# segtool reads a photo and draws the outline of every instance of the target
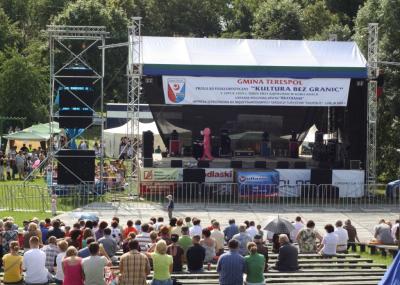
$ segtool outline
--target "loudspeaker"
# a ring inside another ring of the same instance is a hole
[[[150,131],[145,131],[147,132],[143,132],[142,136],[143,142],[142,149],[143,147],[143,157],[146,158],[152,158],[152,157],[154,150],[154,136],[152,132]]]
[[[221,131],[220,140],[220,155],[222,156],[226,156],[231,154],[231,140],[229,137],[229,133],[227,130],[223,130]]]
[[[315,132],[315,144],[319,144],[317,143],[323,144],[323,134],[324,136],[323,132],[319,131]]]
[[[197,164],[197,167],[202,168],[209,168],[210,166],[210,162],[208,161],[203,160],[199,160]]]
[[[242,161],[236,160],[236,161],[234,160],[230,162],[230,167],[233,168],[241,169],[243,164],[242,165]]]
[[[149,168],[153,167],[153,158],[143,158],[143,167],[147,168],[148,166]]]
[[[184,168],[183,171],[183,182],[194,182],[201,183],[205,182],[205,169],[197,168]]]
[[[266,168],[266,161],[255,161],[254,166],[256,168]]]
[[[287,161],[278,161],[276,165],[276,168],[281,169],[289,169],[289,162]]]
[[[90,126],[91,123],[92,125],[93,119],[93,111],[87,108],[64,108],[59,111],[59,115],[58,119],[60,128],[86,128]]]
[[[55,158],[58,160],[57,169],[57,183],[61,185],[73,185],[80,184],[83,182],[94,182],[95,174],[95,150],[60,150],[55,154]]]
[[[182,168],[183,164],[182,160],[171,160],[171,168]]]
[[[59,104],[60,108],[67,107],[81,107],[79,108],[89,107],[94,108],[95,100],[96,98],[94,94],[94,90],[92,88],[84,87],[68,87],[64,88],[59,88]]]
[[[295,161],[294,164],[294,168],[297,169],[306,169],[307,167],[307,165],[305,161]]]
[[[311,176],[310,183],[316,185],[325,184],[329,185],[332,184],[332,171],[331,169],[327,169],[315,168],[316,169],[311,169]]]

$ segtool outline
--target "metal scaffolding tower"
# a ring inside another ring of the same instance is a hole
[[[101,67],[97,71],[91,65],[86,58],[88,51],[99,45],[105,46],[105,41],[109,34],[104,26],[68,26],[48,25],[47,32],[49,38],[50,62],[50,96],[49,100],[50,110],[50,124],[51,144],[49,148],[48,159],[48,163],[54,167],[55,159],[55,152],[62,146],[53,147],[54,130],[53,129],[53,122],[62,117],[57,110],[55,103],[56,86],[65,86],[61,81],[66,78],[88,78],[93,79],[94,84],[100,84],[100,92],[99,96],[100,103],[98,113],[92,107],[85,104],[73,90],[68,89],[69,93],[88,107],[93,113],[93,121],[85,130],[94,125],[98,125],[101,127],[100,142],[100,181],[103,181],[104,139],[103,141],[104,118],[103,106],[104,90],[105,62],[105,50],[103,49],[99,52],[98,59],[101,63]],[[73,63],[76,63],[92,70],[94,76],[66,76],[61,73]],[[78,52],[72,50],[72,43],[80,45],[81,50]],[[78,177],[70,170],[64,166],[73,176]],[[76,138],[78,135],[71,138],[67,143]],[[60,62],[66,59],[66,62]]]
[[[128,83],[127,102],[127,118],[128,126],[127,135],[131,138],[132,154],[132,164],[128,172],[128,180],[130,193],[133,194],[135,187],[138,192],[138,188],[140,180],[140,145],[139,120],[141,89],[142,69],[142,61],[143,63],[142,54],[141,17],[133,17],[131,26],[128,28],[129,44],[129,50],[127,72]],[[129,121],[131,122],[129,126]]]
[[[367,151],[366,159],[367,161],[366,166],[367,174],[366,172],[367,183],[370,185],[374,185],[376,182],[376,160],[377,138],[376,131],[377,133],[377,81],[376,79],[378,75],[378,23],[369,23],[368,26],[368,92],[368,101],[367,106],[368,110],[367,135]]]

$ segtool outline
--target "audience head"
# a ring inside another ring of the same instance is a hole
[[[176,225],[180,227],[182,227],[183,223],[184,223],[183,218],[182,220],[181,218],[177,220]]]
[[[255,222],[254,221],[250,221],[249,224],[250,228],[252,225],[254,227],[255,226]]]
[[[118,224],[120,221],[118,217],[114,216],[112,219],[112,221],[116,221]]]
[[[235,224],[235,219],[229,219],[229,225]]]
[[[89,244],[88,248],[91,255],[93,256],[98,255],[99,251],[99,247],[100,248],[98,243],[96,242],[91,242],[93,243]]]
[[[133,239],[132,239],[128,242],[128,246],[130,250],[135,250],[140,251],[140,249],[139,242],[137,240]]]
[[[192,243],[195,244],[199,244],[201,237],[200,239],[200,235],[194,235],[192,238]]]
[[[256,243],[252,242],[250,242],[247,244],[247,248],[250,254],[252,255],[257,253],[257,247]]]
[[[200,225],[200,219],[196,218],[194,218],[193,221],[193,225]]]
[[[99,225],[99,229],[103,230],[107,228],[108,227],[108,223],[105,221],[101,221]]]
[[[202,234],[204,238],[209,238],[211,235],[211,233],[209,229],[206,228],[202,230]]]
[[[189,227],[185,226],[184,225],[181,229],[182,236],[183,235],[188,235],[189,233]]]
[[[177,218],[173,217],[170,219],[170,221],[169,225],[172,227],[175,227],[177,222]]]
[[[169,235],[169,228],[166,226],[162,226],[159,233],[161,234],[159,235]]]
[[[86,228],[83,232],[83,234],[82,239],[85,240],[89,237],[92,237],[93,235],[93,233],[91,229],[90,228]]]
[[[175,234],[172,234],[171,237],[171,242],[173,243],[177,243],[179,239],[179,235]]]
[[[394,222],[397,224],[400,224],[400,219],[398,219]]]
[[[247,227],[246,224],[241,224],[239,227],[239,232],[246,232]]]
[[[245,220],[244,223],[247,229],[249,226],[249,221],[247,220]]]
[[[92,243],[96,241],[94,237],[89,237],[86,241],[87,246]]]
[[[77,256],[78,253],[76,248],[73,246],[69,246],[66,251],[66,257]]]
[[[140,226],[141,224],[141,220],[136,220],[135,223],[136,226]]]
[[[261,230],[261,225],[259,223],[256,228],[259,230]]]
[[[155,217],[151,217],[150,220],[154,225],[156,222],[156,218]]]
[[[384,223],[385,223],[385,220],[383,219],[382,218],[379,222],[379,224]]]
[[[328,224],[326,225],[325,225],[324,229],[325,229],[327,233],[331,233],[334,232],[334,228],[332,224]]]
[[[258,234],[256,234],[253,239],[254,242],[257,243],[263,243],[262,236]]]
[[[135,239],[136,238],[136,234],[134,232],[130,232],[127,237],[127,239]]]
[[[185,217],[185,221],[186,223],[190,223],[191,221],[191,217]]]
[[[55,236],[50,236],[47,241],[48,241],[48,244],[56,245],[57,244],[57,240]]]
[[[61,223],[60,222],[59,220],[54,220],[52,223],[53,228],[59,228]]]
[[[336,221],[335,225],[338,229],[338,227],[342,227],[343,225],[342,221],[341,220],[337,220],[339,221]]]
[[[212,225],[213,227],[213,229],[219,229],[220,227],[220,225],[218,221],[214,221]]]
[[[127,227],[133,227],[133,221],[132,220],[128,220],[127,223]]]
[[[109,228],[105,228],[104,231],[104,235],[108,236],[111,235],[111,229]]]
[[[167,250],[167,245],[165,241],[164,240],[160,240],[156,243],[155,252],[162,255],[166,254]]]
[[[9,245],[10,251],[14,253],[18,253],[19,249],[19,245],[18,241],[11,241]]]
[[[112,220],[111,227],[115,229],[116,228],[117,228],[119,224],[118,223],[117,221],[113,221]]]
[[[345,222],[346,227],[347,226],[350,226],[351,224],[351,220],[349,219],[348,218]]]
[[[164,222],[164,218],[162,217],[158,217],[157,220],[158,223],[160,223]]]
[[[280,234],[279,237],[279,243],[282,245],[288,243],[289,243],[289,239],[287,235],[285,234]]]
[[[143,223],[145,224],[141,225],[141,231],[145,233],[148,233],[149,229],[149,225],[147,223]]]
[[[36,236],[31,236],[29,240],[30,248],[39,248],[39,238]]]
[[[303,219],[299,216],[298,215],[295,219],[296,222],[301,222],[302,220]]]
[[[68,243],[64,240],[62,240],[57,243],[58,247],[59,248],[61,252],[65,252],[66,251],[68,247]]]
[[[230,250],[234,250],[238,249],[239,245],[239,242],[237,240],[233,239],[231,239],[228,243],[228,247]]]
[[[158,234],[154,231],[153,230],[150,234],[150,238],[153,243],[158,239]]]
[[[85,226],[84,227],[89,229],[93,229],[93,222],[91,220],[87,220],[85,223]]]
[[[31,222],[30,224],[29,222],[28,231],[32,232],[37,231],[37,224],[33,222]]]
[[[309,220],[306,225],[307,228],[312,229],[315,227],[315,224],[313,220]]]

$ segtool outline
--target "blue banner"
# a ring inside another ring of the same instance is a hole
[[[400,253],[397,253],[396,257],[393,261],[392,264],[388,269],[383,277],[380,282],[379,285],[399,285],[400,283]]]
[[[279,192],[279,172],[275,171],[262,171],[257,172],[237,172],[237,182],[239,185],[239,196],[266,197],[277,196]]]

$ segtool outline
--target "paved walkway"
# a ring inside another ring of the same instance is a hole
[[[270,219],[279,215],[292,221],[298,215],[302,217],[305,221],[313,219],[316,224],[316,228],[320,233],[324,233],[324,229],[325,224],[330,223],[334,224],[336,220],[343,220],[350,219],[357,229],[359,237],[361,241],[369,241],[373,236],[373,228],[378,223],[379,219],[383,218],[392,221],[399,219],[399,213],[390,212],[364,211],[336,211],[333,209],[325,209],[309,211],[293,211],[287,210],[281,213],[266,210],[241,208],[233,209],[204,209],[206,210],[185,208],[174,212],[174,216],[179,217],[185,217],[187,216],[199,218],[204,224],[208,224],[211,219],[217,219],[224,227],[228,224],[228,219],[233,218],[239,223],[248,220],[253,220],[257,223],[263,225]],[[151,217],[156,217],[160,216],[167,217],[167,212],[159,205],[154,204],[136,203],[131,203],[110,205],[103,205],[102,209],[95,209],[91,208],[81,209],[63,214],[58,217],[63,220],[70,223],[76,220],[80,212],[88,212],[97,214],[103,220],[110,221],[113,216],[118,216],[124,225],[128,219],[147,221]]]

